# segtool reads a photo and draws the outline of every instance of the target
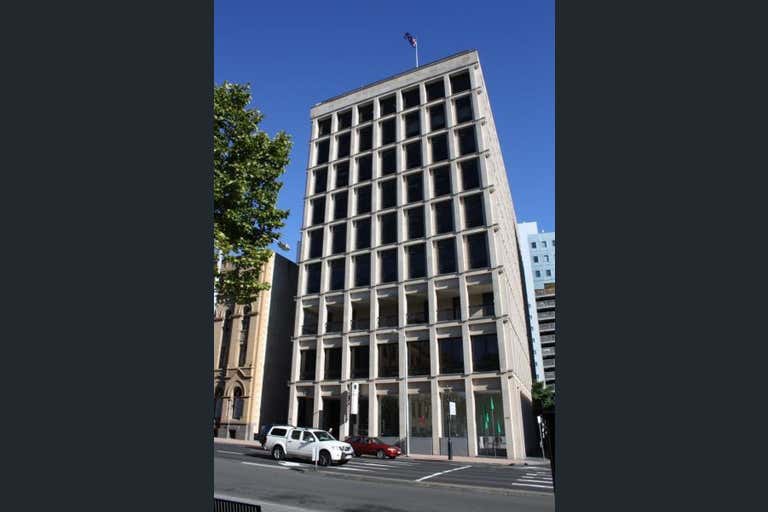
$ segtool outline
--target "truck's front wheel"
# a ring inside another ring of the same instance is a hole
[[[321,451],[319,455],[318,462],[319,466],[329,466],[331,462],[331,458],[329,453],[326,451]]]

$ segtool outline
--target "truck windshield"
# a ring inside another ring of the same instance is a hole
[[[328,433],[324,431],[313,431],[313,432],[319,441],[332,441],[336,439],[333,436]]]

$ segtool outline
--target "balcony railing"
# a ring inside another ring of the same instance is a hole
[[[317,334],[317,324],[316,322],[312,324],[306,324],[302,325],[301,332],[304,335],[310,335]]]
[[[427,323],[427,311],[418,311],[416,312],[408,312],[406,316],[407,316],[407,324]]]
[[[555,319],[556,317],[555,311],[539,311],[537,316],[539,320],[548,320]]]
[[[398,319],[397,315],[391,315],[389,316],[386,315],[378,317],[378,327],[396,327],[398,324]]]
[[[460,320],[460,313],[458,309],[443,309],[437,311],[437,321],[443,321]]]
[[[539,338],[542,344],[547,343],[554,343],[556,340],[556,336],[552,334],[550,335],[543,335]]]
[[[540,332],[551,332],[556,330],[555,326],[555,322],[550,322],[546,323],[540,323],[539,328]]]
[[[536,303],[538,309],[541,309],[553,307],[557,306],[555,300],[541,300]]]
[[[494,303],[485,303],[487,304],[471,305],[470,304],[469,309],[470,317],[474,318],[481,317],[495,316],[495,310]]]
[[[546,357],[547,356],[554,356],[555,354],[555,348],[553,347],[542,348],[542,356]]]
[[[547,369],[554,369],[555,365],[555,359],[553,358],[551,359],[544,359],[543,364],[544,368]]]
[[[326,327],[325,331],[326,333],[337,332],[341,332],[343,322],[341,321],[329,321],[327,322],[326,323]]]

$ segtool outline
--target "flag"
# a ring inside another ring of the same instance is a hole
[[[494,411],[494,404],[493,399],[491,396],[490,405],[490,410],[493,411]]]
[[[417,48],[417,43],[416,38],[412,35],[410,33],[406,32],[404,35],[404,39],[406,39],[413,48]]]

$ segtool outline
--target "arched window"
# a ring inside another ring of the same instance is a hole
[[[232,327],[232,319],[235,309],[234,304],[230,304],[227,309],[226,313],[226,317],[224,321],[219,363],[219,368],[223,369],[227,367],[231,339]]]
[[[243,309],[243,314],[241,322],[241,330],[239,344],[238,366],[240,367],[245,366],[246,362],[247,349],[249,329],[252,309],[250,304],[246,304]]]
[[[236,388],[234,392],[233,413],[233,419],[241,419],[243,414],[244,402],[243,394],[242,389]]]

